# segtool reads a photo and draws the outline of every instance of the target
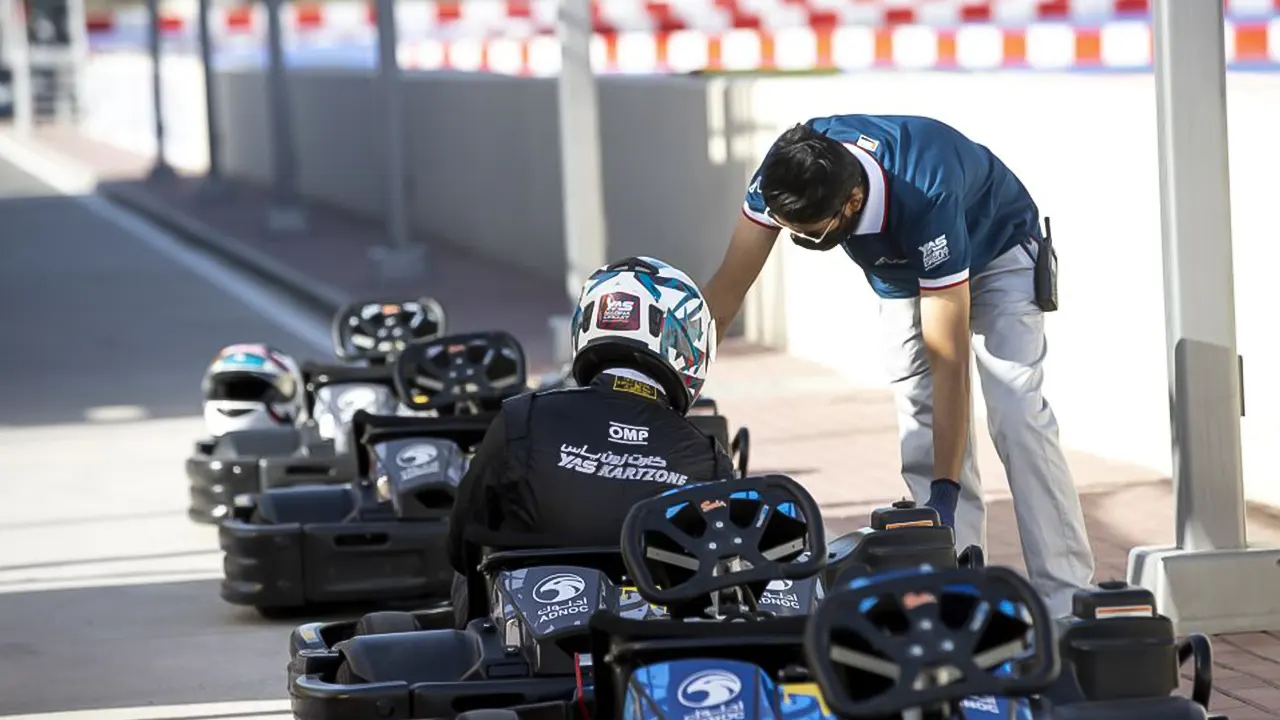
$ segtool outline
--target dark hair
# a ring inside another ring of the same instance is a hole
[[[797,124],[781,135],[772,146],[761,166],[760,187],[766,207],[784,220],[800,225],[815,223],[834,217],[848,200],[851,193],[865,181],[865,173],[860,162],[839,142],[803,124]]]

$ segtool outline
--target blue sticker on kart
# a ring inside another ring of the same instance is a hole
[[[805,686],[778,686],[762,669],[749,663],[719,659],[687,659],[656,664],[638,669],[629,679],[623,714],[624,720],[823,720],[830,718],[816,689]]]

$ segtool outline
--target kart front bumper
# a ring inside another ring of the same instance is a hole
[[[580,720],[576,678],[570,677],[520,678],[465,681],[409,683],[403,681],[345,685],[326,682],[315,674],[297,677],[290,688],[292,713],[300,720],[382,720],[386,718],[430,718],[446,720],[468,710],[497,708],[513,710],[521,720]]]
[[[271,488],[305,485],[333,484],[350,482],[356,472],[355,457],[347,455],[328,457],[271,457],[213,458],[198,445],[196,451],[186,460],[186,471],[189,481],[190,504],[187,515],[196,522],[218,522],[232,516],[235,496],[245,494],[256,494]]]
[[[259,524],[237,519],[226,519],[219,527],[220,546],[225,553],[221,597],[230,603],[266,609],[294,608],[314,604],[449,598],[454,572],[447,560],[447,521],[403,521]]]
[[[318,675],[326,671],[335,669],[341,660],[336,644],[355,636],[358,623],[357,618],[327,622],[309,622],[295,628],[290,635],[289,687],[300,675]],[[454,621],[454,614],[451,606],[446,605],[412,612],[422,630],[452,628]]]

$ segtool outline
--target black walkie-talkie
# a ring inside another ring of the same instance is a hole
[[[1052,312],[1058,310],[1057,271],[1057,259],[1052,240],[1050,220],[1046,215],[1044,219],[1044,230],[1043,237],[1040,242],[1034,269],[1034,289],[1036,305],[1044,312]]]

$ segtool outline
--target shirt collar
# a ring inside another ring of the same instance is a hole
[[[851,235],[867,235],[880,233],[884,231],[887,207],[887,180],[885,172],[871,153],[855,144],[843,144],[862,164],[868,181],[868,193],[857,225]]]

